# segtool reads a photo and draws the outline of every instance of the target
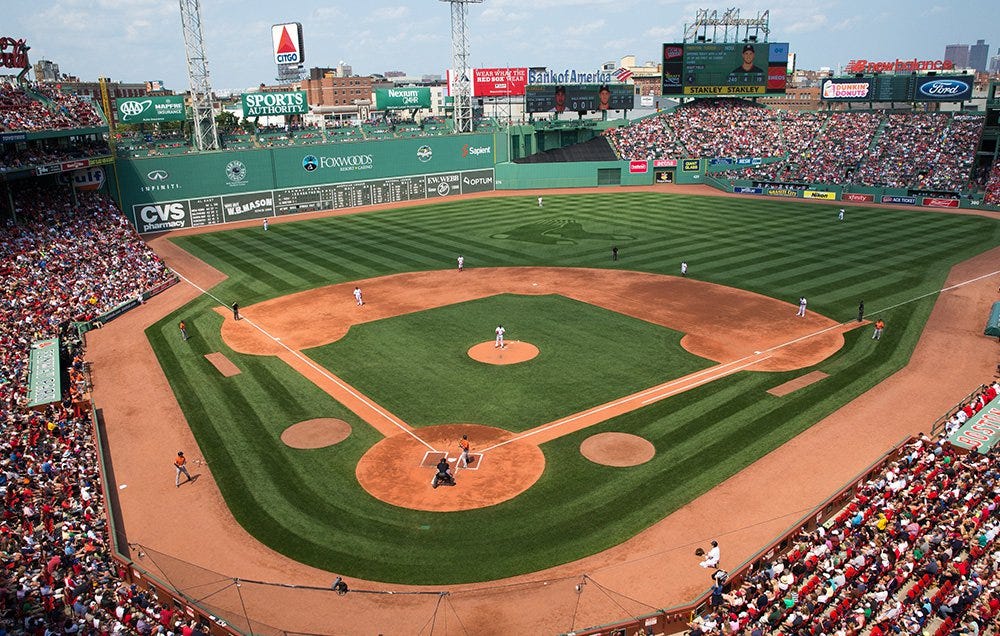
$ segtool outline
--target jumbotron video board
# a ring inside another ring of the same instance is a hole
[[[529,84],[525,86],[525,108],[528,113],[547,112],[567,112],[632,109],[634,105],[634,88],[632,84]]]
[[[667,43],[663,45],[662,94],[667,95],[698,96],[783,94],[785,90],[789,47],[788,43],[749,42],[745,43]]]

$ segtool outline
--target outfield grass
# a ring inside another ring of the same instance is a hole
[[[779,399],[764,391],[809,370],[783,373],[742,372],[543,445],[547,468],[539,482],[522,496],[488,509],[437,514],[400,509],[375,500],[359,487],[353,474],[357,460],[380,437],[371,428],[274,358],[236,354],[220,341],[220,319],[208,298],[199,298],[146,331],[234,516],[266,545],[304,562],[354,577],[396,582],[438,584],[489,579],[531,571],[582,557],[623,541],[736,472],[887,377],[907,362],[934,301],[934,295],[885,312],[886,336],[877,344],[863,331],[848,332],[844,349],[814,368],[831,377]],[[414,208],[272,225],[268,233],[252,228],[178,238],[175,242],[231,276],[212,293],[244,305],[318,286],[405,271],[452,268],[457,254],[465,254],[467,267],[532,265],[606,267],[675,274],[681,260],[689,262],[691,277],[750,290],[792,302],[805,294],[810,308],[842,321],[853,319],[860,298],[871,313],[939,290],[951,265],[1000,244],[1000,225],[989,219],[903,210],[850,208],[846,222],[836,222],[836,209],[826,205],[614,191],[607,194],[547,196],[544,209],[531,197],[460,200]],[[579,442],[595,432],[625,430],[651,440],[657,457],[641,466],[620,469],[596,465],[579,456]],[[286,426],[313,417],[339,417],[353,424],[353,435],[334,447],[305,451],[286,448],[278,436]],[[227,379],[218,374],[202,354],[222,350],[244,373]],[[364,370],[365,382],[397,383],[395,372],[378,373],[378,366]],[[364,334],[353,329],[341,347],[365,350]],[[458,553],[476,554],[463,568],[440,568]],[[176,333],[176,322],[183,317],[194,337],[185,344]],[[570,405],[574,397],[568,389],[550,397]],[[609,261],[612,244],[620,248],[620,262]]]
[[[679,346],[682,333],[561,296],[529,296],[501,295],[354,326],[342,340],[306,351],[307,355],[414,427],[451,423],[476,423],[517,431],[523,431],[716,364],[688,353]],[[508,337],[538,345],[540,355],[526,363],[506,366],[485,365],[468,357],[467,349],[491,334],[482,327],[495,325],[500,315],[508,328]]]

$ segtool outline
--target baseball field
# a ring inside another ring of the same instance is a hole
[[[145,571],[208,612],[253,633],[526,634],[570,632],[689,602],[706,592],[709,582],[693,551],[718,538],[724,567],[731,570],[793,526],[900,440],[927,427],[996,369],[996,343],[981,334],[1000,276],[996,213],[954,214],[849,206],[845,222],[836,222],[837,205],[726,196],[704,186],[490,193],[436,205],[380,206],[355,214],[326,213],[276,220],[266,234],[255,221],[230,230],[200,227],[149,239],[183,282],[87,336],[102,434],[108,447],[105,468],[122,549]],[[447,455],[455,466],[462,434],[470,435],[474,463],[457,469],[457,486],[431,489],[434,461]],[[175,488],[172,459],[184,449],[194,481]],[[344,575],[353,593],[340,597],[329,590],[333,575]],[[507,349],[493,348],[497,323],[506,327]],[[872,320],[887,321],[882,341],[872,341]],[[806,318],[795,317],[799,296],[809,300]],[[227,307],[238,301],[244,318],[236,323]],[[353,288],[362,287],[366,304],[355,305]],[[863,298],[867,316],[857,323],[857,303]],[[178,320],[186,321],[190,340],[180,338]]]
[[[585,557],[623,542],[775,449],[906,365],[950,267],[1000,243],[996,221],[977,217],[852,206],[843,223],[829,206],[746,199],[617,192],[546,197],[544,209],[531,197],[484,197],[409,208],[250,227],[174,238],[177,245],[223,273],[228,279],[150,327],[146,333],[230,512],[249,533],[271,548],[297,561],[355,578],[404,584],[446,584],[486,581],[531,572]],[[643,439],[654,448],[651,458],[616,466],[585,456],[580,449],[590,437],[612,432]],[[457,438],[468,429],[480,465],[458,471],[458,486],[435,491],[430,486],[434,452],[457,457]],[[497,323],[505,324],[509,344],[531,343],[540,353],[516,365],[488,364],[468,356],[469,347],[491,340]],[[346,437],[336,443],[296,449],[281,439],[285,429],[314,420],[335,423]],[[825,378],[779,397],[767,391],[816,370]],[[220,352],[240,373],[224,375],[205,356]],[[654,398],[603,411],[653,387],[662,387]],[[366,406],[352,409],[334,397],[345,387]],[[887,321],[884,339],[874,342],[867,319]],[[245,319],[236,323],[224,306],[238,300]],[[799,296],[809,298],[806,319],[795,317]],[[377,473],[389,474],[403,494],[378,481]],[[194,337],[184,342],[176,327],[182,318]],[[356,306],[350,290],[363,289],[366,305]],[[407,445],[375,451],[395,436]],[[864,299],[867,322],[857,323],[857,305]],[[372,410],[384,416],[381,426],[363,416]],[[465,272],[455,271],[456,256],[465,255]],[[689,263],[688,277],[679,278],[680,262]],[[455,555],[475,555],[454,568]]]

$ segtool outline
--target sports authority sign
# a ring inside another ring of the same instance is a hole
[[[307,102],[306,91],[290,91],[286,92],[250,93],[242,95],[243,114],[244,118],[260,116],[279,115],[304,114],[309,112],[309,107]]]
[[[301,65],[305,62],[302,24],[297,22],[277,24],[272,26],[272,47],[275,63],[279,65]]]

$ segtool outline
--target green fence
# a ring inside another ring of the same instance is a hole
[[[590,187],[606,185],[651,185],[653,181],[653,171],[650,162],[646,162],[646,170],[642,172],[630,172],[630,161],[604,161],[602,162],[572,162],[523,164],[505,163],[496,165],[496,188],[506,190],[546,188],[581,187]]]

